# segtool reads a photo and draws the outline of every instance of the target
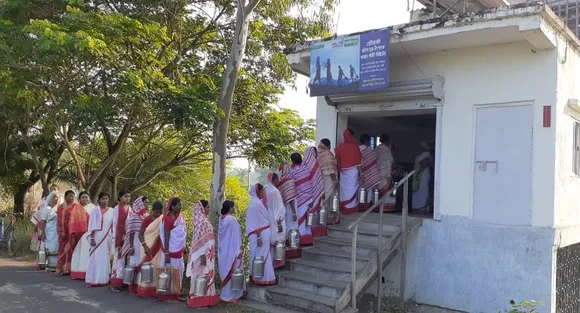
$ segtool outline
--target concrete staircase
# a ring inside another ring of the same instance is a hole
[[[262,300],[266,301],[271,304],[298,309],[302,311],[330,313],[356,311],[349,307],[351,296],[351,259],[352,231],[345,228],[360,215],[354,214],[349,216],[343,216],[341,225],[328,225],[328,236],[323,238],[316,238],[313,246],[302,249],[302,259],[288,260],[284,270],[277,272],[278,285],[266,289]],[[359,225],[357,239],[357,259],[356,263],[357,275],[356,288],[358,297],[372,283],[378,272],[377,248],[378,232],[378,213],[370,213]],[[397,215],[383,214],[383,230],[381,262],[384,266],[393,259],[397,252],[401,239],[401,217]],[[408,227],[409,232],[415,231],[421,223],[420,219],[409,218]]]

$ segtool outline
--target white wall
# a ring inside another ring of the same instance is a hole
[[[556,140],[556,145],[555,149],[556,157],[555,186],[554,185],[555,199],[555,227],[567,227],[580,225],[580,178],[573,173],[573,123],[580,120],[580,113],[571,110],[567,105],[569,99],[580,99],[580,57],[578,53],[571,48],[567,48],[567,54],[565,42],[561,41],[562,45],[559,51],[557,93],[558,98],[556,107],[552,109],[552,115],[555,116]],[[566,245],[572,244],[580,241],[580,229],[571,233],[567,232],[572,238],[561,238],[566,241]]]

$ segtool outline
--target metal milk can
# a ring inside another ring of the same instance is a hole
[[[308,212],[306,223],[307,226],[313,226],[314,224],[314,213],[310,212]]]
[[[154,269],[151,263],[152,262],[146,262],[142,264],[141,269],[141,282],[144,283],[151,283],[153,280],[154,273]]]
[[[236,269],[232,275],[231,281],[232,285],[232,290],[239,291],[243,289],[244,281],[244,274],[242,270],[243,269]]]
[[[339,211],[340,205],[340,201],[338,197],[336,195],[332,197],[331,208],[331,213],[338,213]]]
[[[366,189],[361,187],[359,190],[358,197],[358,202],[362,204],[366,204],[367,202],[367,193]]]
[[[38,252],[37,260],[37,264],[40,265],[44,266],[45,265],[47,260],[46,255],[46,251],[44,249],[40,249]]]
[[[320,208],[319,215],[319,224],[322,225],[326,225],[328,216],[328,213],[325,207],[324,206]]]
[[[300,245],[300,234],[298,230],[296,229],[292,229],[289,233],[288,238],[289,236],[289,247],[293,249],[297,249]]]
[[[252,265],[252,276],[255,278],[262,278],[264,274],[264,260],[262,256],[258,256],[254,258]]]
[[[204,296],[206,295],[207,287],[207,280],[205,276],[200,276],[196,278],[194,288],[194,295],[198,297]]]
[[[171,277],[170,272],[166,271],[170,268],[165,268],[165,270],[159,274],[156,289],[158,293],[162,294],[166,294],[170,292],[171,281]]]
[[[278,240],[277,242],[276,240],[274,247],[275,261],[283,261],[285,260],[286,246],[284,241],[280,240]]]
[[[379,203],[380,199],[380,194],[378,189],[374,189],[373,192],[373,203],[375,204]]]
[[[123,278],[123,283],[129,285],[133,284],[135,273],[135,268],[129,265],[129,262],[126,262],[127,264],[124,269]]]

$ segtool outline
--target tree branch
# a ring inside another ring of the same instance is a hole
[[[248,15],[254,11],[252,10],[254,10],[261,0],[250,0],[248,4],[243,8],[244,12],[244,18],[247,18]]]

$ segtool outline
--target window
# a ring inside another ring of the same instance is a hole
[[[574,174],[580,176],[580,122],[574,122],[573,132],[574,130],[573,142],[574,146],[573,147],[573,168]]]

